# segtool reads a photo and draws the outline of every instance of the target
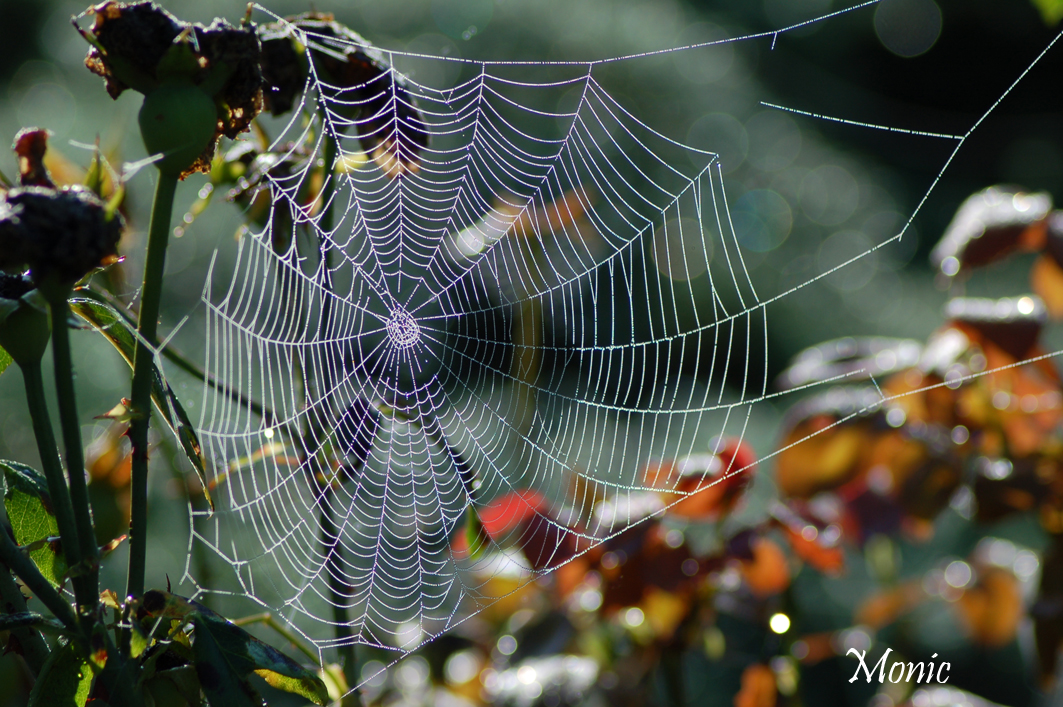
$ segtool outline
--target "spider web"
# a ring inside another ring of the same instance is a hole
[[[350,642],[395,650],[400,657],[572,558],[663,509],[654,491],[678,479],[648,479],[644,471],[662,458],[710,468],[724,438],[745,439],[754,409],[773,396],[749,380],[766,380],[768,360],[751,344],[768,339],[769,305],[901,238],[915,214],[880,242],[791,288],[762,293],[754,284],[736,231],[720,154],[687,146],[644,123],[598,81],[602,69],[638,56],[591,62],[474,62],[387,52],[387,59],[472,66],[471,77],[444,88],[407,80],[401,93],[390,69],[357,91],[329,85],[311,71],[301,107],[269,148],[290,157],[292,169],[267,171],[263,186],[272,193],[272,216],[264,228],[245,233],[232,272],[213,272],[203,298],[207,311],[206,369],[229,388],[206,390],[200,426],[208,456],[218,471],[216,513],[194,512],[193,543],[216,553],[229,576],[191,579],[200,590],[251,599],[280,614],[322,650]],[[430,140],[415,171],[367,159],[363,146],[417,127],[410,99],[415,99]],[[315,164],[328,157],[331,140],[338,144],[337,167],[309,203],[304,198]],[[351,42],[306,31],[305,46],[341,54]],[[358,100],[384,106],[372,119],[345,118]],[[916,139],[943,138],[960,147],[966,137],[912,132]],[[705,487],[744,469],[716,467]],[[727,40],[773,40],[779,32]]]

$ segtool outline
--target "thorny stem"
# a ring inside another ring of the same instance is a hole
[[[68,567],[79,567],[83,560],[77,523],[49,415],[44,389],[40,360],[21,366],[26,396],[35,437],[62,543],[62,548]],[[83,575],[76,574],[72,579],[78,603],[84,606],[94,606],[97,598],[87,591]]]
[[[71,313],[66,297],[68,293],[64,292],[48,298],[52,322],[52,342],[54,371],[61,429],[63,438],[71,501],[75,520],[82,575],[75,587],[79,604],[85,607],[95,607],[98,602],[99,551],[96,542],[87,490],[80,423],[77,409],[74,382],[74,369],[70,343],[68,323]]]
[[[166,251],[177,180],[176,174],[158,173],[150,223],[138,322],[138,339],[135,347],[131,399],[132,407],[137,414],[131,422],[129,434],[132,445],[132,461],[130,543],[126,596],[140,597],[144,590],[147,543],[148,440],[151,409],[151,389],[154,353],[152,349],[156,341]]]
[[[49,654],[48,647],[40,633],[32,626],[25,626],[11,629],[11,633],[17,638],[22,650],[22,654],[34,675],[39,675]],[[0,601],[5,612],[20,613],[27,611],[26,602],[17,585],[8,571],[0,571]]]
[[[80,644],[82,656],[88,654],[92,629],[80,625],[70,606],[43,576],[34,564],[15,544],[4,527],[0,527],[0,564],[10,569],[59,621]],[[135,673],[136,667],[121,656],[107,640],[106,647],[108,657],[107,664],[99,678],[106,689],[110,692],[111,702],[116,707],[138,707],[144,703],[131,687],[135,684],[135,675],[126,672],[131,670]]]

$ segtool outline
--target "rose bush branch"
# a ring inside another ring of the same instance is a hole
[[[248,127],[261,105],[261,71],[259,67],[259,41],[253,31],[218,20],[209,27],[182,22],[157,6],[140,5],[128,9],[114,2],[97,7],[92,31],[79,30],[92,46],[85,65],[105,79],[108,92],[115,98],[129,87],[145,95],[138,119],[142,140],[158,171],[141,290],[131,396],[132,488],[127,596],[139,597],[144,592],[147,543],[148,432],[150,427],[152,379],[167,246],[177,181],[197,172],[208,171],[219,138],[223,135],[233,138]],[[155,45],[143,36],[145,26],[151,26]]]

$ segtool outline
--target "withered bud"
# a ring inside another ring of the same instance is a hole
[[[427,124],[406,79],[389,65],[384,55],[362,37],[326,13],[308,13],[261,26],[259,32],[263,45],[263,74],[266,85],[266,102],[274,116],[290,110],[305,84],[308,70],[306,49],[300,41],[295,30],[301,30],[309,46],[309,53],[324,79],[319,89],[328,98],[338,99],[333,109],[354,122],[347,134],[358,139],[363,149],[386,176],[392,180],[404,174],[419,172],[422,152],[430,144]]]
[[[156,69],[161,59],[171,48],[175,39],[187,25],[153,2],[122,3],[107,1],[91,9],[95,16],[91,34],[101,49],[94,45],[88,52],[84,63],[89,70],[105,79],[107,92],[115,99],[128,87],[143,93],[150,91],[157,82]]]
[[[55,186],[44,164],[44,158],[47,148],[48,131],[40,128],[23,128],[17,133],[12,148],[18,158],[19,180],[20,185],[24,187],[32,186],[51,187]]]
[[[123,223],[120,214],[109,214],[106,205],[90,190],[80,185],[56,189],[44,187],[20,187],[9,190],[0,200],[0,269],[17,272],[28,267],[34,282],[38,284],[53,277],[58,283],[73,284],[95,269],[114,258]]]
[[[216,19],[208,26],[180,21],[153,2],[119,3],[112,0],[94,7],[95,21],[90,32],[78,29],[92,45],[85,62],[90,71],[104,77],[109,94],[116,99],[127,87],[157,98],[153,107],[174,105],[177,114],[166,118],[162,130],[169,131],[171,125],[184,126],[187,121],[179,107],[187,101],[187,88],[193,85],[213,102],[216,119],[208,117],[214,135],[203,148],[196,144],[196,159],[183,160],[179,171],[182,178],[194,172],[209,172],[217,141],[222,135],[233,139],[246,130],[262,108],[261,46],[253,29],[234,26],[222,19]],[[158,92],[174,90],[185,91],[171,102],[159,97]],[[191,142],[182,136],[173,146],[175,150],[186,147]],[[157,140],[148,145],[150,149],[158,144]]]

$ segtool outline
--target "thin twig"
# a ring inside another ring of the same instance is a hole
[[[233,625],[244,626],[258,623],[268,626],[288,641],[315,664],[320,667],[324,667],[319,655],[289,629],[278,621],[270,612],[265,612],[234,620]]]

